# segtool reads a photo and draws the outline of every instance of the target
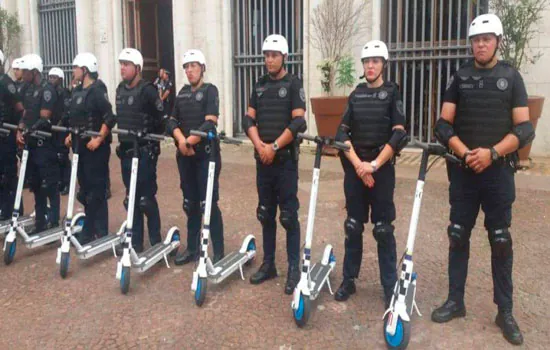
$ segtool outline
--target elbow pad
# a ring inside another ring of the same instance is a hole
[[[449,146],[449,141],[453,136],[457,136],[454,130],[453,125],[444,119],[443,118],[439,118],[436,123],[434,131],[435,131],[435,136],[438,141],[442,144],[447,147]]]
[[[305,119],[301,116],[300,117],[296,117],[292,119],[292,120],[288,126],[288,128],[291,132],[294,138],[296,138],[298,133],[302,133],[306,131],[307,128]]]
[[[166,131],[168,135],[172,136],[174,132],[175,129],[179,127],[178,122],[175,118],[171,117],[166,120]]]
[[[216,129],[216,124],[214,121],[210,120],[205,120],[205,121],[199,128],[200,131],[208,133],[208,132],[217,130]]]
[[[111,129],[115,126],[116,122],[116,118],[114,114],[110,113],[111,114],[106,114],[104,118],[104,124],[110,129]]]
[[[242,127],[246,135],[247,134],[248,136],[248,129],[252,127],[257,126],[256,120],[250,116],[251,115],[246,114],[243,119],[242,122]]]
[[[534,140],[535,136],[535,131],[531,122],[527,121],[514,126],[512,130],[512,134],[513,134],[518,138],[519,142],[519,147],[520,149],[528,145]]]
[[[351,139],[349,132],[350,132],[350,127],[344,124],[341,124],[338,129],[336,135],[335,140],[341,142],[350,141]]]
[[[394,152],[395,153],[399,153],[402,149],[406,147],[409,141],[407,136],[407,132],[404,130],[400,128],[395,128],[397,129],[394,129],[391,137],[388,143],[392,148]]]

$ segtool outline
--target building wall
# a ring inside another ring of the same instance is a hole
[[[530,46],[534,52],[540,52],[543,56],[533,65],[524,66],[521,72],[523,76],[526,86],[529,95],[538,95],[546,97],[542,115],[538,122],[536,132],[536,137],[532,147],[531,154],[545,156],[550,156],[550,71],[548,70],[547,63],[550,58],[550,21],[542,20],[537,29],[539,33],[533,40]],[[550,9],[547,9],[542,17],[546,19],[550,18]]]

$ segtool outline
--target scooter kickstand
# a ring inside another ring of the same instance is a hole
[[[330,278],[327,278],[327,284],[329,291],[331,295],[334,295],[331,285]]]
[[[167,256],[166,254],[163,254],[163,256],[165,263],[167,267],[167,268],[171,268],[170,267]]]
[[[242,267],[242,264],[240,264],[239,267],[239,269],[242,281],[243,280],[245,280]]]
[[[422,316],[422,315],[419,310],[417,304],[415,300],[413,302],[413,308],[417,313],[421,318]]]

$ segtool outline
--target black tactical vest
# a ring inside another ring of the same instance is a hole
[[[505,63],[500,62],[492,69],[484,71],[475,69],[473,62],[469,62],[457,71],[457,81],[459,96],[454,123],[454,128],[457,135],[466,146],[471,149],[479,147],[492,147],[503,139],[513,129],[512,110],[512,88],[514,84],[515,71],[512,67]]]
[[[65,111],[65,100],[68,92],[61,86],[57,86],[56,85],[55,90],[57,93],[57,98],[56,102],[52,116],[52,124],[57,125],[63,116],[63,115]]]
[[[134,88],[129,89],[123,81],[117,88],[116,101],[117,122],[120,129],[139,131],[150,133],[154,131],[154,121],[152,116],[144,112],[144,102],[142,96],[142,92],[145,87],[151,83],[141,80]],[[126,135],[119,135],[120,142],[131,142],[133,137]]]
[[[280,80],[272,80],[267,76],[262,77],[256,85],[255,89],[257,101],[257,107],[256,120],[260,138],[263,142],[272,143],[281,135],[288,126],[292,120],[291,88],[293,76],[288,75],[288,80],[286,77]]]
[[[70,105],[70,118],[69,120],[71,127],[82,128],[86,130],[99,131],[103,123],[103,116],[96,114],[94,116],[87,103],[87,99],[91,91],[98,88],[95,81],[92,85],[85,89],[80,86],[74,89],[73,92]]]
[[[352,144],[357,151],[366,150],[370,150],[380,147],[389,141],[392,132],[391,113],[391,105],[396,102],[393,101],[394,89],[398,88],[393,84],[388,82],[378,88],[369,88],[366,83],[359,84],[355,90],[355,93],[351,96],[350,107],[353,113],[353,117],[351,125],[351,140]]]
[[[10,94],[16,94],[16,88],[14,83],[8,75],[2,74],[0,77],[0,84],[2,85],[2,89],[0,89],[0,111],[1,115],[0,117],[0,121],[13,124],[18,124],[17,118],[13,104],[14,100],[10,101]]]
[[[40,113],[42,102],[42,98],[46,87],[49,83],[43,79],[39,86],[32,84],[27,84],[24,90],[23,103],[25,110],[25,112],[23,120],[27,128],[32,127],[36,121],[40,118]]]
[[[205,119],[207,103],[207,91],[210,84],[204,83],[200,88],[193,92],[190,85],[185,85],[180,91],[176,99],[176,103],[178,108],[179,114],[176,116],[178,120],[178,124],[182,131],[185,137],[189,136],[191,130],[197,129],[204,123]]]

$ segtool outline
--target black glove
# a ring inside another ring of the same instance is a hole
[[[41,118],[35,122],[31,129],[31,130],[36,131],[38,130],[48,132],[51,130],[51,125],[52,127],[50,120],[46,118]]]

